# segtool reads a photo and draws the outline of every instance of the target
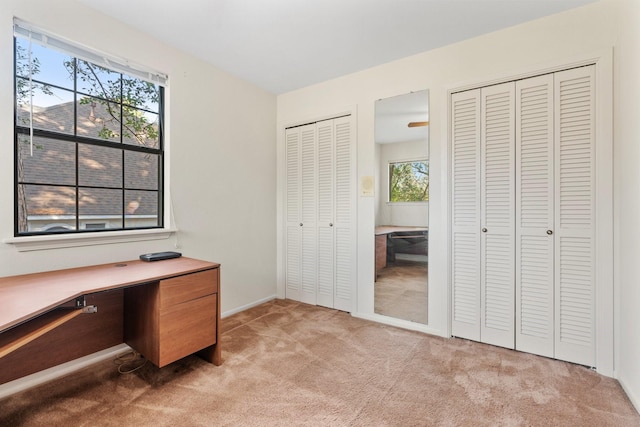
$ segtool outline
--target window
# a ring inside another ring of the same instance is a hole
[[[124,61],[111,60],[16,23],[14,36],[15,102],[15,236],[156,228],[163,227],[163,89],[164,78],[131,67]]]
[[[426,202],[429,198],[429,169],[427,160],[418,160],[414,161],[400,162],[389,163],[389,202]]]

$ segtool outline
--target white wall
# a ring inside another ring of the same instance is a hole
[[[141,253],[177,249],[187,256],[222,263],[222,312],[231,311],[274,295],[276,290],[275,259],[275,168],[276,164],[275,123],[275,96],[159,42],[72,0],[4,0],[0,5],[0,78],[4,83],[0,87],[0,189],[0,241],[13,236],[13,69],[12,18],[16,16],[43,29],[86,46],[144,65],[170,75],[166,108],[168,155],[167,165],[179,233],[171,239],[19,253],[13,245],[0,243],[0,276],[134,259]]]
[[[377,180],[379,183],[376,193],[376,205],[377,209],[375,222],[376,226],[381,225],[414,226],[428,226],[429,202],[401,203],[389,203],[389,177],[388,175],[389,163],[416,160],[428,160],[429,155],[428,144],[428,140],[418,140],[387,144],[379,144],[380,155],[378,176]]]
[[[622,106],[627,110],[614,121],[616,137],[615,146],[616,165],[625,167],[615,175],[617,190],[628,211],[621,215],[622,208],[616,210],[616,219],[627,236],[616,242],[618,289],[622,302],[618,313],[616,350],[620,353],[619,375],[630,392],[637,396],[640,392],[640,339],[634,329],[639,324],[640,274],[637,260],[640,229],[640,202],[638,196],[638,130],[637,126],[638,102],[638,6],[633,0],[605,0],[583,7],[400,60],[278,96],[278,132],[279,162],[282,161],[282,128],[284,123],[341,110],[346,105],[356,105],[358,113],[358,176],[374,176],[377,158],[373,140],[374,100],[422,89],[430,89],[430,261],[429,331],[445,335],[448,331],[448,256],[446,221],[447,211],[447,90],[467,84],[497,80],[535,69],[544,70],[547,66],[615,48],[614,62],[617,112]],[[373,318],[373,278],[374,248],[373,233],[375,205],[371,198],[358,197],[358,297],[356,314]],[[278,279],[279,292],[283,293],[282,268],[279,264]],[[279,170],[279,189],[281,193],[282,175]],[[633,41],[621,39],[633,35]],[[631,67],[621,71],[622,66]]]
[[[614,170],[615,182],[614,191],[617,216],[615,220],[615,235],[617,243],[614,250],[616,263],[616,277],[618,324],[619,330],[615,337],[619,345],[617,363],[618,379],[640,412],[640,334],[637,329],[640,323],[640,117],[640,3],[636,0],[625,0],[619,10],[619,33],[616,42],[615,58],[614,91],[615,126],[614,133]]]

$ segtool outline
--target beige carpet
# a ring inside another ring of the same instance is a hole
[[[640,418],[616,381],[579,366],[458,339],[445,339],[386,326],[354,318],[345,313],[288,301],[276,300],[223,320],[223,365],[216,368],[193,355],[159,370],[149,364],[133,374],[120,375],[110,361],[0,401],[0,426],[419,426],[639,426]]]
[[[375,285],[374,313],[380,314],[396,318],[424,324],[428,324],[428,263],[402,260],[396,258],[396,262],[390,262],[379,273]]]

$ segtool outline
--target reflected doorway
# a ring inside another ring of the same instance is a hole
[[[377,168],[376,177],[377,186],[376,197],[376,226],[375,235],[376,249],[375,294],[374,313],[423,324],[428,324],[428,256],[429,216],[428,212],[429,154],[429,95],[427,90],[376,100],[375,111],[375,148]]]

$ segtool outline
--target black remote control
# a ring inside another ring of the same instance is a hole
[[[140,259],[143,261],[149,262],[169,259],[181,257],[182,255],[180,252],[167,251],[163,252],[149,253],[140,255]]]

